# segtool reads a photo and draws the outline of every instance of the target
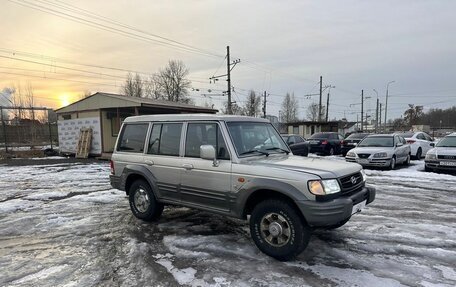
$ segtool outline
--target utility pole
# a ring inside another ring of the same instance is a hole
[[[328,122],[329,107],[329,103],[330,93],[328,90],[327,98],[326,113],[326,122]]]
[[[382,109],[382,103],[380,103],[379,106],[379,124],[381,130],[381,123]]]
[[[266,99],[267,95],[265,90],[264,92],[264,96],[263,105],[263,118],[266,118],[266,105],[267,101]]]
[[[376,104],[376,121],[375,130],[376,134],[378,132],[378,128],[379,114],[379,100],[377,97]]]
[[[361,98],[361,131],[363,131],[363,124],[364,108],[363,110],[364,100],[363,91],[362,89]]]
[[[228,98],[227,109],[228,114],[230,115],[232,114],[232,110],[231,91],[231,83],[230,70],[231,72],[230,65],[230,53],[229,46],[227,46],[227,56],[226,54],[227,60],[227,94]]]
[[[320,76],[320,83],[319,100],[319,109],[318,118],[318,122],[321,122],[322,106],[322,93],[323,89],[322,84],[322,76]]]
[[[390,84],[395,82],[396,81],[392,81],[388,82],[386,91],[386,95],[385,110],[385,121],[384,119],[385,130],[386,132],[387,116],[388,100],[389,90],[389,86]]]
[[[231,91],[232,90],[231,83],[231,71],[234,67],[236,64],[240,63],[240,59],[237,59],[232,62],[230,60],[230,50],[228,45],[227,48],[227,53],[226,57],[227,61],[227,73],[224,75],[214,76],[208,79],[215,81],[214,82],[218,79],[218,78],[227,76],[227,89],[226,93],[228,97],[227,102],[227,112],[228,114],[232,114],[232,108]]]

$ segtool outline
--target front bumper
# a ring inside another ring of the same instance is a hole
[[[298,206],[305,218],[308,224],[313,227],[322,227],[334,225],[343,221],[351,217],[353,206],[363,201],[366,201],[366,205],[374,201],[376,193],[375,188],[371,187],[364,187],[363,189],[349,196],[344,196],[328,201],[323,202],[311,201],[300,201],[296,202]]]
[[[391,162],[391,159],[387,158],[372,159],[368,159],[368,161],[366,162],[362,162],[357,158],[352,158],[346,157],[346,161],[349,162],[357,163],[363,166],[378,167],[386,167],[390,166]]]
[[[456,171],[456,162],[455,165],[442,165],[441,162],[447,162],[449,161],[441,160],[425,160],[425,163],[426,167],[433,169],[447,170],[452,171]]]

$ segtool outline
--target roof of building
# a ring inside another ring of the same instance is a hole
[[[202,107],[189,104],[147,98],[131,97],[124,95],[98,92],[90,96],[75,102],[69,105],[56,110],[57,113],[67,113],[79,111],[110,108],[131,107],[140,107],[163,108],[170,108],[178,110],[186,111],[216,113],[218,110],[210,108]]]
[[[269,122],[269,119],[250,117],[245,116],[229,115],[224,115],[202,114],[161,114],[159,115],[151,115],[133,116],[126,118],[124,122],[132,122],[155,121],[185,121],[189,120],[202,121],[212,121],[217,120],[229,122],[242,122],[246,121],[257,122]]]

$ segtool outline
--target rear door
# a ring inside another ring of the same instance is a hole
[[[157,190],[158,197],[167,200],[176,201],[180,201],[179,189],[182,160],[180,156],[181,142],[183,127],[183,123],[179,122],[157,122],[152,124],[152,127],[148,141],[147,153],[144,157],[144,162],[154,177],[152,180],[155,184],[155,189]]]
[[[231,197],[231,163],[230,156],[219,122],[189,122],[186,129],[185,148],[181,171],[181,197],[183,202],[199,207],[203,207],[207,209],[212,209],[221,212],[230,212],[230,201],[235,199]],[[217,161],[215,165],[213,161],[200,158],[200,145],[212,145],[216,149]]]

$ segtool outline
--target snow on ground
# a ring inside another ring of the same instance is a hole
[[[354,216],[348,224],[336,231],[316,230],[306,250],[294,261],[285,263],[276,261],[261,253],[252,242],[246,222],[186,208],[168,207],[159,221],[155,223],[142,222],[133,217],[129,209],[128,200],[123,192],[112,189],[109,184],[109,165],[105,162],[77,163],[57,160],[28,165],[0,165],[0,286],[275,286],[456,286],[456,187],[456,176],[424,172],[423,162],[412,161],[412,165],[393,171],[367,170],[369,184],[377,188],[377,199],[361,213]],[[344,160],[338,157],[328,157],[333,160]]]

